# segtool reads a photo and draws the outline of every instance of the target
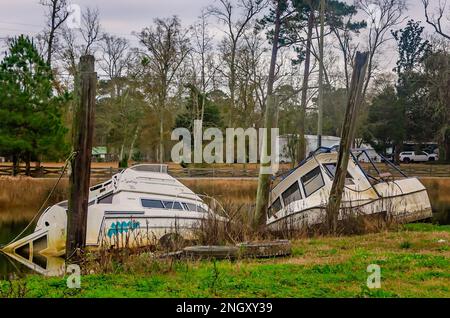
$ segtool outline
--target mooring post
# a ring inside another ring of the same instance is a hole
[[[354,137],[356,125],[357,114],[358,108],[361,104],[363,99],[362,90],[366,72],[368,52],[356,52],[353,75],[352,76],[350,89],[347,98],[347,105],[343,125],[335,175],[330,193],[327,209],[327,216],[328,228],[331,233],[336,233],[339,211],[347,173],[348,163],[350,155],[352,141]]]
[[[67,222],[66,259],[70,259],[75,254],[78,249],[83,249],[86,244],[86,240],[87,218],[90,182],[90,170],[94,124],[94,114],[96,91],[97,75],[94,69],[95,56],[89,55],[80,57],[78,81],[76,79],[76,100],[74,110],[72,139],[74,156],[71,162],[71,172],[69,182],[69,200]]]

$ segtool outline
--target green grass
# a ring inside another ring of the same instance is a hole
[[[428,223],[409,223],[411,224],[407,224],[403,225],[403,228],[407,230],[414,231],[422,231],[420,232],[426,231],[430,232],[431,231],[437,231],[435,230],[450,232],[450,225],[439,225]]]
[[[139,265],[134,260],[129,264],[117,265],[110,273],[86,275],[81,277],[81,289],[67,289],[64,278],[48,278],[36,275],[31,275],[19,281],[26,286],[25,297],[450,297],[450,253],[448,248],[450,240],[449,227],[425,224],[412,224],[399,231],[348,237],[326,237],[294,241],[292,257],[272,259],[228,261],[209,261],[191,262],[181,261],[161,263],[157,266],[143,256],[137,257]],[[372,263],[381,266],[381,289],[370,289],[365,285],[369,274],[366,267]],[[0,287],[6,290],[7,282],[0,282]],[[148,267],[142,267],[147,261]]]

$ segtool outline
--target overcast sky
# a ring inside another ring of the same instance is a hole
[[[209,5],[214,4],[215,0],[71,0],[72,3],[80,5],[81,8],[88,6],[96,7],[100,10],[102,30],[107,32],[130,39],[134,43],[136,42],[131,32],[141,30],[143,27],[151,25],[152,21],[155,17],[167,17],[173,15],[178,15],[185,26],[192,24],[198,17],[202,9]],[[0,0],[0,38],[21,34],[35,35],[41,31],[45,22],[44,11],[38,0]],[[421,0],[407,0],[408,8],[407,16],[415,20],[425,21]],[[432,27],[426,26],[427,33],[433,33]],[[347,0],[348,3],[353,3],[353,0]],[[390,57],[394,56],[391,51]],[[450,28],[447,24],[446,29]],[[450,11],[450,2],[448,7]]]

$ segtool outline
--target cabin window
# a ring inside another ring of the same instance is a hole
[[[113,196],[113,194],[111,193],[107,195],[99,199],[98,198],[98,203],[101,204],[112,204]]]
[[[180,203],[179,202],[171,201],[163,201],[163,203],[166,209],[169,209],[182,210],[182,207]]]
[[[97,184],[99,185],[96,185],[90,188],[90,190],[91,192],[96,190],[102,187],[104,185],[100,184]]]
[[[334,179],[336,171],[336,163],[330,163],[328,164],[324,164],[324,166],[328,175],[329,175],[332,180]],[[352,175],[347,171],[346,179],[345,181],[345,185],[353,185],[356,183],[354,183]]]
[[[300,200],[302,199],[299,187],[298,182],[296,181],[282,194],[284,205],[286,206],[295,201]]]
[[[68,208],[68,201],[64,201],[62,202],[61,202],[57,205],[59,206],[66,209]]]
[[[302,175],[301,179],[306,197],[310,196],[311,195],[324,186],[324,181],[319,166],[318,166],[312,170],[303,176]]]
[[[202,212],[207,212],[207,210],[206,210],[202,207],[201,206],[190,203],[183,203],[186,209],[187,206],[187,210],[191,211]]]
[[[163,205],[162,201],[158,200],[146,199],[141,199],[142,206],[146,208],[157,208],[164,209],[164,205]]]
[[[334,179],[335,174],[336,170],[336,164],[334,163],[330,163],[328,164],[324,164],[324,166],[328,175],[329,175],[331,179]]]
[[[282,209],[282,207],[281,203],[280,198],[277,198],[269,208],[268,210],[269,216],[270,217],[274,215],[276,213]]]

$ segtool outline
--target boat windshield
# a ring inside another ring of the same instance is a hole
[[[197,212],[208,212],[207,210],[202,207],[202,206],[190,203],[185,202],[173,201],[169,201],[154,199],[141,199],[141,203],[143,207],[147,208],[156,209],[181,210],[183,210]]]
[[[368,177],[371,184],[375,184],[381,182],[389,181],[391,179],[401,177],[407,177],[407,175],[389,159],[385,157],[378,153],[379,160],[374,160],[374,156],[369,154],[366,149],[356,149],[351,152],[352,158],[356,165],[358,165],[363,172]]]
[[[336,163],[326,163],[328,164],[323,164],[324,167],[331,180],[333,180],[335,176],[336,170]],[[345,182],[345,185],[354,185],[354,179],[352,175],[347,171]]]

